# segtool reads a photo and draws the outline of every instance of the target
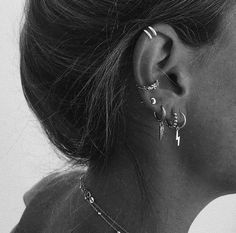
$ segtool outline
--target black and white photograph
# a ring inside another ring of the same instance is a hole
[[[0,195],[0,233],[236,233],[236,0],[8,0],[0,0]]]

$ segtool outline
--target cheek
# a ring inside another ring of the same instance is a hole
[[[184,143],[182,150],[183,160],[188,168],[207,181],[225,187],[236,190],[236,77],[236,72],[235,65],[228,63],[222,64],[219,62],[217,66],[213,66],[209,71],[210,76],[205,74],[200,77],[198,75],[198,82],[194,84],[196,88],[194,90],[191,99],[188,103],[187,109],[188,113],[188,123],[185,130],[182,131]]]

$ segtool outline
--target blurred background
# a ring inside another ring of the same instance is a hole
[[[19,70],[19,51],[18,47],[19,41],[19,34],[23,11],[24,0],[10,0],[8,1],[0,0],[0,233],[9,232],[17,224],[24,210],[24,204],[22,198],[23,194],[42,178],[55,169],[60,168],[64,166],[64,162],[60,160],[43,133],[37,121],[29,110],[24,99],[21,88]],[[195,220],[190,228],[189,233],[236,233],[236,195],[228,195],[215,200],[205,207]]]
[[[47,139],[43,134],[38,123],[28,108],[24,99],[21,88],[19,70],[19,49],[18,49],[20,25],[21,25],[24,0],[10,0],[8,1],[0,0],[0,233],[9,232],[17,224],[24,209],[24,204],[22,198],[23,194],[34,184],[44,176],[55,169],[62,166],[62,163],[48,143]]]

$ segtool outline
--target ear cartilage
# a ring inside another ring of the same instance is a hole
[[[154,35],[155,38],[157,36],[157,32],[156,31],[153,27],[149,26],[148,25],[148,30],[149,28],[150,32],[149,31],[145,29],[144,31],[148,37],[152,40]]]
[[[160,85],[158,80],[157,79],[154,83],[148,86],[138,86],[138,88],[142,90],[149,91],[156,90]]]

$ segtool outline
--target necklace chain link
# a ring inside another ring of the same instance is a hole
[[[95,198],[94,198],[89,190],[87,190],[84,183],[85,175],[84,175],[80,177],[80,188],[83,194],[84,198],[88,203],[96,212],[108,225],[116,231],[116,233],[130,233],[127,231],[122,227],[113,219],[95,202]]]

